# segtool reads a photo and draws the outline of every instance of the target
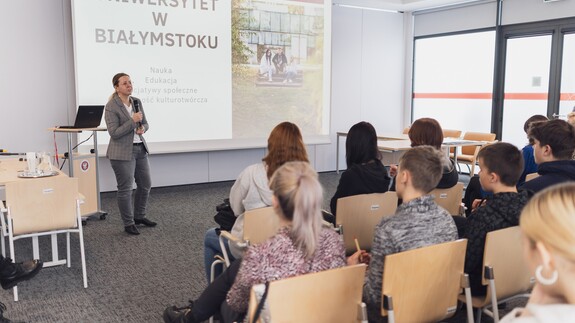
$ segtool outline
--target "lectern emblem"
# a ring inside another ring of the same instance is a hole
[[[89,162],[87,160],[83,160],[80,164],[80,167],[83,172],[87,172],[89,170],[90,166]]]

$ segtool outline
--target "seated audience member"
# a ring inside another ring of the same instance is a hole
[[[322,226],[321,206],[323,202],[322,189],[315,172],[307,162],[287,162],[275,172],[270,181],[270,187],[273,192],[273,206],[281,221],[282,227],[275,236],[263,243],[249,248],[242,259],[237,260],[204,291],[198,300],[183,308],[169,307],[164,311],[164,322],[201,322],[218,312],[222,304],[222,319],[231,318],[240,322],[243,315],[229,315],[229,313],[246,313],[248,306],[250,289],[253,285],[314,272],[326,270],[344,266],[346,262],[342,238],[332,229]]]
[[[575,126],[575,112],[570,112],[567,116],[567,122],[573,126]]]
[[[298,71],[298,67],[296,59],[292,56],[289,61],[289,65],[286,66],[285,77],[283,83],[287,82],[292,83],[295,78],[297,75]]]
[[[572,158],[575,148],[575,128],[563,120],[557,119],[548,121],[536,123],[532,124],[528,134],[534,141],[533,147],[534,151],[535,161],[538,165],[538,177],[524,183],[520,188],[526,189],[536,193],[549,186],[568,181],[575,181],[575,162]]]
[[[429,118],[421,118],[414,121],[414,122],[409,129],[408,135],[410,139],[412,147],[427,145],[431,146],[438,150],[442,151],[443,135],[443,131],[439,123],[435,119]],[[441,178],[436,187],[441,189],[450,188],[456,185],[459,179],[458,173],[453,161],[449,159],[448,155],[445,151],[441,156],[442,172]],[[396,166],[392,165],[390,173],[393,177],[395,175]],[[393,181],[390,190],[395,191],[395,181]]]
[[[289,161],[309,161],[300,130],[294,123],[284,122],[276,126],[272,131],[268,139],[267,154],[260,163],[249,166],[241,172],[231,189],[229,199],[231,208],[237,217],[231,233],[241,239],[243,235],[243,213],[248,210],[270,206],[272,202],[272,193],[269,187],[268,180],[277,168]],[[205,269],[208,281],[210,280],[210,270],[215,255],[222,254],[217,230],[213,228],[206,232],[204,243],[204,255]],[[234,259],[241,257],[242,250],[232,243],[228,246]]]
[[[7,290],[12,288],[20,282],[28,280],[34,277],[43,267],[43,262],[39,260],[30,260],[19,263],[13,263],[11,258],[6,258],[0,254],[0,284],[3,289]],[[4,312],[7,309],[4,303],[0,302],[0,322],[13,322],[4,316]]]
[[[385,167],[381,162],[381,154],[377,146],[377,136],[374,128],[369,122],[359,122],[351,127],[346,138],[346,156],[347,170],[342,173],[337,189],[331,200],[330,206],[332,214],[336,216],[337,201],[339,198],[361,194],[378,193],[383,193],[388,191],[390,183],[390,178]]]
[[[519,225],[520,212],[529,199],[527,192],[517,192],[516,185],[523,168],[523,161],[521,153],[514,145],[508,143],[500,142],[484,146],[477,155],[480,168],[479,177],[482,189],[494,194],[483,203],[473,203],[478,205],[466,219],[464,238],[468,238],[465,266],[465,272],[469,273],[472,295],[485,295],[487,287],[482,285],[483,256],[486,237],[488,232]]]
[[[401,157],[396,176],[396,188],[398,196],[403,199],[403,203],[397,207],[396,213],[389,217],[384,217],[375,229],[371,253],[369,257],[364,251],[358,251],[348,258],[348,264],[355,264],[359,262],[360,255],[364,258],[371,258],[364,290],[364,299],[368,308],[369,322],[377,322],[382,320],[380,313],[384,262],[386,255],[397,253],[431,245],[456,240],[458,235],[454,221],[447,211],[437,205],[429,194],[437,185],[443,173],[442,153],[430,146],[419,146],[407,151]]]
[[[501,323],[556,322],[575,322],[575,316],[575,183],[565,183],[549,187],[533,197],[523,210],[520,220],[520,225],[523,236],[524,255],[530,268],[536,279],[536,283],[532,291],[526,308],[516,308],[502,319]]]
[[[520,177],[518,182],[518,186],[524,183],[527,174],[536,173],[537,171],[537,165],[534,158],[533,147],[533,139],[529,137],[528,133],[530,128],[533,123],[537,122],[548,121],[548,117],[541,115],[534,115],[528,119],[524,124],[524,130],[528,138],[529,142],[524,148],[523,146],[522,153],[524,162],[524,166],[523,171]]]

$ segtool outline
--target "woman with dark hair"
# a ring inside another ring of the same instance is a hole
[[[412,147],[428,145],[440,150],[443,142],[443,131],[439,123],[435,119],[429,118],[421,118],[414,121],[408,132]],[[441,179],[436,188],[450,188],[456,185],[459,179],[457,171],[453,161],[448,158],[446,152],[442,157],[443,174]],[[397,168],[394,164],[391,168],[390,172],[394,177]],[[395,182],[394,180],[390,189],[391,190],[395,191]]]
[[[272,76],[276,73],[276,69],[272,60],[272,54],[271,49],[268,48],[262,56],[260,60],[260,64],[259,71],[260,75],[263,75],[268,77],[268,81],[271,82],[272,80]]]
[[[346,156],[347,170],[342,174],[336,191],[331,200],[330,206],[332,214],[336,216],[337,201],[339,198],[361,194],[378,193],[383,193],[388,191],[391,180],[384,165],[381,162],[381,154],[378,149],[377,144],[377,135],[375,129],[370,123],[362,121],[351,127],[347,135],[346,144]]]

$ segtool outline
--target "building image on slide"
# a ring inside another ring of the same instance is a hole
[[[324,46],[325,33],[324,26],[325,0],[297,0],[293,1],[271,0],[233,0],[232,11],[232,67],[233,133],[233,138],[249,138],[265,129],[269,131],[280,122],[288,120],[297,123],[304,134],[319,134],[324,132],[322,120],[324,109],[329,109],[324,100],[324,67],[330,67],[325,63]]]

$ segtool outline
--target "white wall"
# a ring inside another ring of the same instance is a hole
[[[2,6],[3,17],[0,23],[2,72],[0,79],[0,147],[13,152],[38,151],[54,151],[53,134],[45,129],[50,127],[73,122],[75,114],[75,102],[70,0],[22,0],[5,2]],[[379,132],[398,132],[403,128],[404,54],[403,15],[365,10],[333,7],[331,145],[308,146],[308,151],[312,162],[318,171],[330,171],[335,169],[335,131],[347,131],[351,125],[361,120],[371,121]],[[153,186],[165,186],[234,179],[245,166],[261,160],[265,153],[263,149],[151,155]],[[101,191],[115,191],[115,178],[106,158],[101,158],[100,169]],[[66,150],[65,135],[57,135],[56,142],[60,153]],[[344,162],[343,153],[340,162]]]

